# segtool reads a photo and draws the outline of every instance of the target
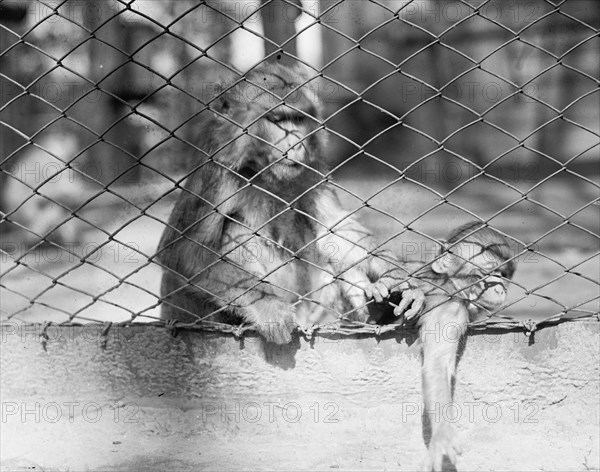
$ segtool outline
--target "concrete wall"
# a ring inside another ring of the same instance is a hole
[[[426,453],[422,437],[419,347],[413,332],[378,339],[361,336],[333,338],[296,339],[292,346],[265,348],[259,338],[249,336],[240,341],[227,334],[180,331],[175,339],[164,329],[146,325],[112,328],[106,338],[100,336],[101,326],[48,328],[45,346],[40,341],[41,325],[4,325],[1,344],[2,448],[3,470],[140,470],[237,470],[242,469],[301,470],[416,470]],[[470,335],[460,366],[456,392],[457,430],[464,446],[458,470],[592,470],[599,467],[599,322],[579,322],[536,331],[533,345],[521,331]]]

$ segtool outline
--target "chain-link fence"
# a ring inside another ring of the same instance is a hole
[[[159,323],[161,306],[172,304],[160,288],[162,274],[173,270],[157,252],[160,235],[174,224],[169,218],[182,191],[193,197],[186,202],[216,215],[257,180],[242,169],[221,168],[245,183],[232,194],[206,201],[208,182],[190,192],[181,188],[227,145],[242,155],[258,142],[268,149],[280,149],[261,134],[260,120],[283,121],[270,115],[284,105],[301,114],[287,120],[304,120],[305,111],[291,98],[298,92],[313,96],[323,111],[309,133],[283,150],[287,153],[297,145],[321,152],[316,181],[334,186],[345,212],[341,220],[361,221],[378,243],[367,255],[395,254],[399,259],[433,261],[449,229],[475,219],[509,236],[518,268],[505,305],[473,326],[525,327],[529,331],[541,323],[597,319],[600,304],[599,121],[598,109],[600,5],[593,1],[470,2],[313,0],[217,1],[66,1],[0,3],[1,154],[2,266],[0,278],[2,321],[50,322]],[[302,68],[290,92],[280,95],[263,86],[275,101],[249,124],[230,114],[223,97],[245,82],[263,61]],[[221,262],[239,268],[231,254],[247,245],[208,247],[198,240],[198,253],[209,251],[209,261],[192,273],[181,274],[180,291],[192,286],[217,298],[198,276]],[[195,319],[197,327],[240,333],[253,327],[214,318],[255,287],[247,287],[232,300],[222,300]],[[299,247],[287,247],[285,238],[269,233],[267,241],[287,256],[256,283],[272,283],[272,273],[289,274],[298,260],[311,266]],[[297,215],[279,226],[304,227],[293,218],[302,213],[289,199],[283,209],[257,211],[258,202],[248,199],[243,213],[269,215],[269,221],[244,226],[254,237],[288,210]],[[398,326],[351,322],[320,328],[344,333],[389,331]],[[207,125],[215,114],[238,128],[214,150],[202,146],[224,130]],[[328,234],[335,234],[338,222],[320,221],[316,213],[308,216]],[[319,290],[348,277],[332,270]],[[329,135],[324,148],[308,143],[316,133]],[[315,290],[292,292],[296,305],[306,300]],[[186,223],[214,229],[207,217]],[[222,171],[211,184],[222,189],[226,184]],[[238,224],[245,215],[225,215]],[[223,269],[222,277],[238,277]],[[197,257],[183,252],[172,257]]]

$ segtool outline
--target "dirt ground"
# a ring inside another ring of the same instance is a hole
[[[401,405],[392,405],[363,409],[343,408],[329,419],[332,423],[314,421],[312,405],[302,405],[302,418],[296,423],[285,422],[277,411],[271,424],[267,417],[267,409],[263,406],[263,419],[251,424],[230,414],[226,423],[203,420],[206,410],[143,406],[139,409],[123,408],[120,423],[115,422],[115,410],[105,404],[100,422],[88,423],[77,416],[72,423],[64,417],[59,423],[3,424],[2,471],[102,471],[295,470],[325,471],[330,470],[385,470],[410,471],[421,470],[426,451],[420,432],[420,419],[418,415],[402,420]],[[463,453],[458,462],[460,471],[586,471],[599,469],[598,421],[584,421],[567,435],[557,418],[566,419],[575,414],[583,420],[587,411],[597,415],[597,407],[588,410],[591,398],[580,398],[576,405],[571,401],[568,406],[557,405],[542,411],[527,411],[528,417],[514,422],[516,409],[509,406],[501,409],[503,418],[493,423],[480,419],[476,422],[461,421],[457,429],[463,445]]]

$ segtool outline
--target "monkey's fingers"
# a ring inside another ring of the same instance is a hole
[[[427,461],[427,470],[438,472],[439,471],[443,471],[444,457],[447,457],[448,461],[450,461],[452,465],[456,464],[458,455],[462,453],[459,441],[453,429],[447,425],[442,425],[431,441],[429,447]]]
[[[407,290],[411,289],[411,287],[407,281],[404,281],[399,283],[398,284],[397,279],[391,279],[388,285],[389,285],[390,289],[390,293],[403,292]]]
[[[410,300],[412,301],[411,308],[404,313],[405,318],[409,321],[420,314],[424,308],[425,302],[425,296],[421,289],[416,288],[410,290]]]
[[[407,290],[402,293],[402,298],[399,304],[395,307],[393,312],[396,317],[404,316],[404,313],[413,300],[412,294],[410,290]]]
[[[443,472],[444,468],[444,457],[448,457],[452,464],[456,464],[456,456],[453,461],[449,455],[444,452],[441,447],[435,447],[428,452],[428,456],[425,462],[424,470],[431,472]]]
[[[457,459],[461,452],[457,449],[451,445],[444,445],[447,447],[442,447],[437,449],[435,456],[430,458],[430,465],[429,470],[436,472],[443,472],[444,468],[444,457],[447,457],[448,461],[453,465],[457,464]]]
[[[380,281],[376,282],[368,285],[364,290],[366,295],[368,299],[374,299],[378,303],[382,303],[385,298],[386,300],[389,296],[389,291],[386,285]]]
[[[423,292],[419,289],[410,289],[402,291],[402,298],[398,306],[394,308],[394,315],[398,317],[403,316],[406,320],[410,320],[419,314],[424,306],[425,298]],[[410,305],[411,308],[407,310]]]
[[[368,284],[364,289],[367,299],[374,299],[373,290],[374,289],[373,284]]]

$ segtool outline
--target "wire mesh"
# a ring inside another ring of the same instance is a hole
[[[325,110],[301,144],[324,132],[330,138],[314,183],[305,187],[302,197],[325,183],[337,191],[346,211],[336,222],[315,221],[329,234],[341,233],[335,226],[360,219],[380,243],[353,264],[358,267],[367,257],[434,260],[448,228],[470,219],[495,228],[515,245],[512,259],[520,266],[503,307],[471,325],[474,329],[520,327],[529,332],[542,325],[578,320],[597,320],[600,301],[598,127],[600,8],[592,1],[474,2],[293,0],[172,2],[115,1],[3,2],[1,27],[2,101],[1,205],[2,269],[0,275],[2,322],[80,323],[130,324],[139,321],[244,334],[254,326],[215,317],[299,259],[309,267],[319,265],[271,234],[262,236],[264,243],[285,254],[281,261],[230,300],[204,286],[201,275],[224,263],[242,272],[248,269],[235,258],[248,249],[249,239],[221,250],[196,241],[197,251],[210,259],[192,274],[174,274],[185,279],[178,290],[201,292],[220,303],[201,314],[186,310],[193,317],[190,323],[161,320],[160,309],[172,303],[159,289],[162,274],[174,271],[156,246],[165,227],[177,230],[168,220],[179,193],[188,193],[197,206],[208,205],[213,213],[253,183],[253,178],[220,164],[214,156],[248,138],[268,149],[281,150],[258,132],[261,121],[284,105],[301,115],[307,113],[293,101],[308,90]],[[271,105],[246,123],[213,106],[247,82],[271,97]],[[190,190],[184,183],[210,163],[246,182],[246,186],[218,201],[207,201],[205,189]],[[264,62],[302,66],[292,90],[282,96],[248,78]],[[347,311],[339,310],[334,323],[302,327],[304,332],[383,333],[399,329],[399,324],[380,325],[349,320]],[[206,114],[215,115],[238,129],[209,152],[199,143],[220,130],[206,128]],[[274,190],[261,190],[284,207],[272,210],[267,221],[244,228],[254,236],[288,211],[301,213]],[[332,270],[330,281],[301,293],[292,291],[296,306],[310,299],[319,308],[315,293],[336,282],[357,286],[344,272]],[[193,224],[210,225],[209,213]],[[245,225],[238,215],[225,215],[234,223]]]

